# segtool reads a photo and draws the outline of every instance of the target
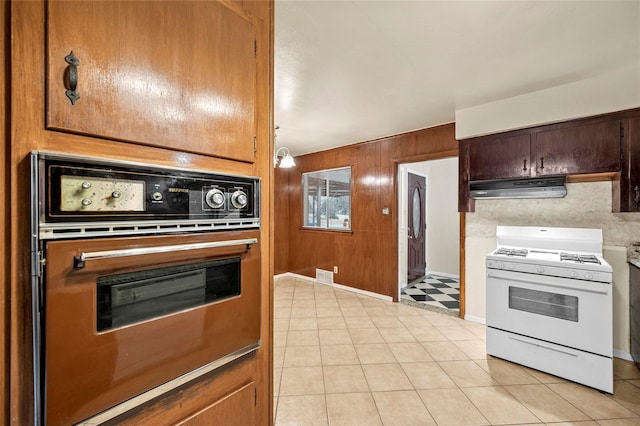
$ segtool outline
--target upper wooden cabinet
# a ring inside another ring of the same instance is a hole
[[[471,181],[509,178],[530,177],[530,160],[531,138],[529,134],[491,138],[489,137],[469,144],[469,177]]]
[[[185,151],[252,163],[255,157],[254,146],[256,107],[256,28],[251,18],[221,2],[183,1],[102,1],[90,2],[48,1],[47,6],[47,40],[46,127],[50,129]],[[80,97],[73,103],[67,94],[74,89]],[[65,59],[72,52],[78,62],[74,66],[72,59]]]
[[[581,124],[545,127],[496,135],[487,136],[470,140],[469,147],[469,175],[470,181],[527,177],[607,172],[620,169],[621,160],[620,119],[589,124]]]
[[[625,212],[640,212],[640,110],[636,110],[637,116],[627,118],[622,120],[623,164],[621,175],[618,183],[619,187],[619,208],[613,210]]]
[[[536,162],[533,176],[580,174],[609,172],[619,170],[621,165],[620,120],[610,120],[591,124],[576,124],[572,126],[548,129],[541,129],[532,134],[535,139],[535,153],[532,162]]]
[[[615,173],[617,178],[614,184],[613,211],[640,211],[640,108],[599,116],[463,140],[459,142],[459,210],[465,212],[474,211],[474,202],[469,197],[469,182],[473,181],[544,176]]]

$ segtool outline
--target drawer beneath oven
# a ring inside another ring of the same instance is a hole
[[[486,345],[487,354],[510,361],[601,390],[613,394],[613,359],[574,349],[500,330],[487,326]]]

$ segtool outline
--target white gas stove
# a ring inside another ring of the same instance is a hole
[[[497,230],[497,249],[487,256],[487,268],[509,270],[542,275],[562,277],[589,281],[612,282],[612,269],[602,256],[602,231],[598,229],[517,227],[499,226]]]
[[[518,227],[498,226],[497,231],[497,249],[487,255],[487,353],[606,391],[613,392],[612,351],[612,267],[602,258],[602,231],[598,229],[535,227]]]

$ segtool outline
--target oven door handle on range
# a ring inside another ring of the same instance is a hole
[[[83,253],[75,256],[73,260],[75,269],[81,269],[85,267],[85,261],[92,260],[121,257],[126,257],[151,254],[165,253],[179,251],[204,249],[225,247],[246,245],[246,249],[249,250],[252,244],[259,242],[256,238],[251,238],[247,239],[211,242],[163,246],[116,250]]]
[[[507,271],[488,270],[487,277],[493,279],[526,284],[530,284],[550,287],[558,289],[559,288],[581,292],[601,294],[608,294],[612,285],[599,282],[589,282],[589,286],[580,285],[568,279],[556,277],[548,277],[540,275],[534,275],[535,279],[529,279],[522,276],[532,275],[530,274],[515,273]]]

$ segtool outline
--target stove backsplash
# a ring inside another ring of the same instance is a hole
[[[633,256],[640,244],[640,213],[612,213],[612,182],[567,183],[567,197],[558,199],[519,199],[475,200],[475,213],[466,213],[466,317],[472,320],[485,320],[485,255],[496,248],[495,234],[497,225],[518,226],[537,226],[599,228],[603,230],[604,248],[604,257],[613,266],[614,288],[614,355],[625,358],[629,356],[628,288],[629,283],[628,268],[626,261],[628,256]]]
[[[567,196],[563,198],[528,199],[476,200],[476,212],[467,214],[466,237],[495,238],[496,225],[535,226],[557,226],[569,228],[601,228],[605,245],[629,247],[638,240],[640,233],[640,213],[611,213],[611,182],[567,183]]]

